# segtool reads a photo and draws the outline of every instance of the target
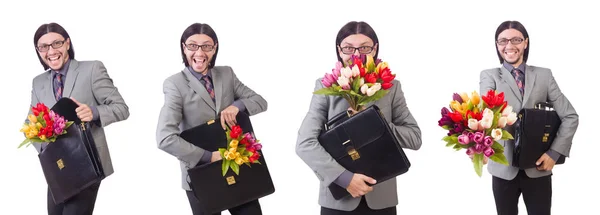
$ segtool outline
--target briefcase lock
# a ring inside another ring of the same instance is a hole
[[[58,167],[61,171],[64,167],[64,164],[62,160],[63,159],[60,159],[56,161]]]
[[[236,183],[234,176],[228,176],[230,177],[226,177],[226,182],[227,180],[228,185],[232,185]]]
[[[548,141],[549,133],[544,133],[544,136],[542,138],[542,142],[547,142]]]
[[[215,121],[216,120],[211,120],[206,123],[209,125],[210,125],[214,123]]]
[[[358,152],[354,149],[352,149],[348,151],[348,153],[350,156],[352,160],[356,160],[360,158],[360,156]]]

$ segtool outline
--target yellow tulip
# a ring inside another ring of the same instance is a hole
[[[44,135],[40,136],[40,139],[43,141],[47,140],[46,139],[46,137],[47,136]]]
[[[246,156],[242,157],[242,158],[244,162],[244,163],[248,163],[249,162],[249,158]]]
[[[480,101],[480,97],[478,93],[476,92],[478,91],[473,91],[471,95],[471,103],[474,105],[478,105]]]
[[[241,165],[244,163],[243,159],[241,157],[237,157],[235,160],[236,164]]]
[[[373,56],[369,55],[367,55],[366,64],[364,65],[367,65],[368,68],[370,65],[374,65],[374,60]]]
[[[468,107],[467,103],[462,103],[462,104],[456,101],[452,101],[450,105],[451,109],[464,115],[466,112],[468,108]]]
[[[36,117],[33,115],[29,115],[28,118],[30,122],[37,123],[38,121],[37,122],[37,117]]]
[[[386,62],[381,62],[377,65],[376,70],[378,72],[388,67],[388,63]]]
[[[30,129],[29,125],[25,124],[24,124],[22,128],[21,127],[20,132],[27,133],[28,133]]]
[[[232,153],[238,152],[237,151],[237,147],[231,147],[230,149],[229,147],[229,152]]]
[[[34,125],[36,125],[37,129],[39,129],[43,127],[41,123],[39,122],[38,122]]]
[[[459,110],[461,106],[460,103],[454,100],[450,102],[450,106],[452,110],[457,111]]]
[[[467,103],[469,99],[469,97],[467,93],[463,92],[459,94],[463,101],[463,103]]]
[[[230,160],[232,160],[236,158],[235,155],[236,154],[228,151],[227,151],[223,154],[225,155],[225,159]]]
[[[237,148],[239,141],[235,139],[233,140],[231,140],[230,145],[231,148]]]

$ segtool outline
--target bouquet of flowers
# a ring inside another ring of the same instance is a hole
[[[48,143],[55,142],[58,136],[63,135],[67,133],[67,128],[73,124],[73,121],[68,121],[64,119],[64,117],[57,114],[42,103],[38,103],[35,107],[32,107],[32,114],[28,115],[29,122],[24,124],[20,131],[25,134],[26,138],[18,147],[19,148],[25,145],[29,146],[32,143],[42,143],[46,142]]]
[[[243,164],[250,166],[250,164],[261,164],[258,160],[260,156],[258,150],[261,150],[262,146],[259,142],[259,140],[254,139],[253,135],[248,132],[243,134],[241,127],[239,125],[235,125],[230,129],[228,128],[226,132],[227,140],[228,144],[227,148],[220,148],[219,151],[223,159],[222,166],[222,173],[224,177],[229,168],[233,170],[236,175],[239,175],[239,166]]]
[[[443,139],[447,143],[446,147],[452,147],[456,150],[466,149],[466,153],[472,159],[476,173],[481,177],[483,164],[489,159],[501,164],[508,165],[507,160],[503,153],[505,148],[496,141],[503,140],[509,140],[514,139],[512,135],[503,128],[508,125],[512,125],[517,119],[516,114],[504,99],[504,93],[497,94],[494,90],[489,90],[486,95],[481,96],[481,102],[478,93],[474,91],[469,98],[468,93],[454,94],[453,99],[450,103],[450,111],[447,107],[442,108],[441,113],[442,117],[438,122],[439,126],[449,131]]]
[[[314,92],[314,94],[340,96],[346,99],[353,110],[360,111],[362,107],[370,102],[375,101],[385,96],[393,85],[391,82],[395,79],[395,74],[392,74],[387,62],[383,62],[378,58],[375,62],[372,56],[360,55],[362,56],[353,56],[350,60],[347,66],[343,67],[342,62],[337,62],[335,67],[332,72],[325,74],[321,81],[325,87]]]

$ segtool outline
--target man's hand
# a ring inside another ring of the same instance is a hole
[[[365,106],[361,106],[359,110],[355,110],[351,107],[348,108],[349,111],[353,114],[355,114],[361,111],[366,109]]]
[[[536,163],[537,167],[538,170],[543,171],[548,171],[552,170],[555,164],[555,162],[548,154],[544,153],[537,161]]]
[[[375,184],[376,182],[374,179],[369,177],[362,174],[357,174],[355,173],[352,178],[350,183],[346,189],[354,198],[362,196],[373,190],[373,188],[369,185],[365,183]]]
[[[71,98],[79,107],[75,110],[79,119],[84,122],[88,122],[92,120],[93,118],[93,114],[91,109],[88,105],[80,103],[73,98]]]
[[[226,130],[228,124],[230,128],[231,127],[233,126],[237,123],[236,121],[236,117],[239,112],[239,109],[235,106],[231,105],[223,110],[221,113],[221,124],[224,130]]]
[[[222,159],[221,155],[219,151],[214,151],[212,152],[211,163],[214,162],[218,161]]]

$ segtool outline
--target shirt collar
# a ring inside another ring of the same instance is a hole
[[[515,67],[507,62],[505,60],[503,64],[503,65],[508,71],[512,72]],[[525,63],[521,63],[516,69],[520,70],[524,75],[525,72],[526,65]]]
[[[60,74],[64,77],[65,77],[68,71],[69,66],[71,61],[71,59],[69,59],[63,66],[60,70],[56,71],[55,70],[51,70],[54,77],[55,76],[57,75],[55,74]]]
[[[189,67],[188,68],[188,69],[192,75],[198,79],[199,80],[203,80],[204,77],[207,76],[211,79],[212,79],[211,69],[208,69],[208,71],[206,75],[200,74],[202,73],[195,72],[191,66]]]

